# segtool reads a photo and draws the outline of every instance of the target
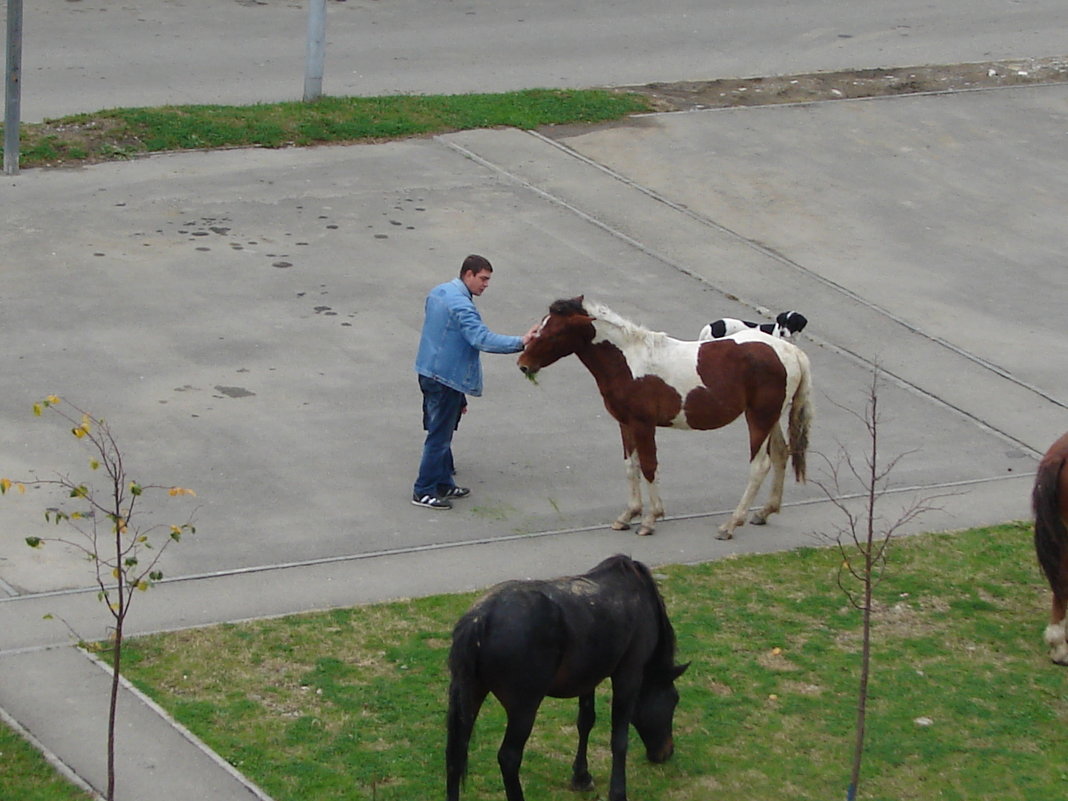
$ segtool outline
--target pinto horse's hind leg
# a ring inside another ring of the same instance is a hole
[[[751,458],[748,484],[737,506],[730,519],[720,527],[716,538],[723,539],[732,539],[735,528],[745,524],[746,516],[755,496],[771,467],[771,458],[768,452],[768,442],[766,441]]]
[[[772,484],[767,502],[763,508],[753,514],[749,522],[754,525],[764,525],[770,515],[780,512],[784,488],[787,458],[787,450],[781,427],[777,424],[772,430],[769,440],[769,450],[772,472]]]

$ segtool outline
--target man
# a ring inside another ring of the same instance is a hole
[[[466,395],[482,395],[480,352],[513,353],[521,351],[534,335],[536,326],[522,336],[507,336],[494,333],[485,326],[472,298],[482,295],[491,280],[493,269],[489,261],[482,256],[470,255],[464,261],[458,278],[432,288],[426,299],[424,322],[415,367],[423,397],[423,423],[426,435],[418,476],[413,487],[412,504],[426,508],[442,510],[452,509],[451,499],[467,497],[471,490],[455,485],[451,445],[453,434],[466,407]]]

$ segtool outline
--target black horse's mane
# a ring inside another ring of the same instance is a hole
[[[605,559],[589,571],[589,574],[602,573],[616,571],[632,575],[649,584],[655,588],[655,581],[651,571],[647,565],[624,554],[618,553]]]
[[[654,657],[649,663],[649,667],[669,671],[673,668],[676,649],[676,638],[674,630],[667,613],[666,605],[651,570],[647,565],[624,554],[617,554],[605,559],[591,570],[587,575],[600,574],[616,571],[636,577],[650,589],[656,601],[660,635]],[[557,301],[563,303],[569,301]]]

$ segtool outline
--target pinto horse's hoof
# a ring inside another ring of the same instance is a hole
[[[617,531],[625,531],[630,529],[630,523],[623,522],[616,520],[611,525],[611,529]]]
[[[733,530],[729,529],[725,527],[720,527],[716,534],[716,538],[722,540],[729,540],[733,538]]]
[[[654,533],[655,529],[651,527],[642,526],[637,533],[638,536],[650,536]]]

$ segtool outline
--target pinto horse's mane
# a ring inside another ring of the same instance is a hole
[[[652,348],[669,338],[666,333],[651,330],[625,318],[600,302],[576,299],[558,300],[550,308],[550,312],[567,316],[574,314],[583,314],[617,330],[624,341]]]

